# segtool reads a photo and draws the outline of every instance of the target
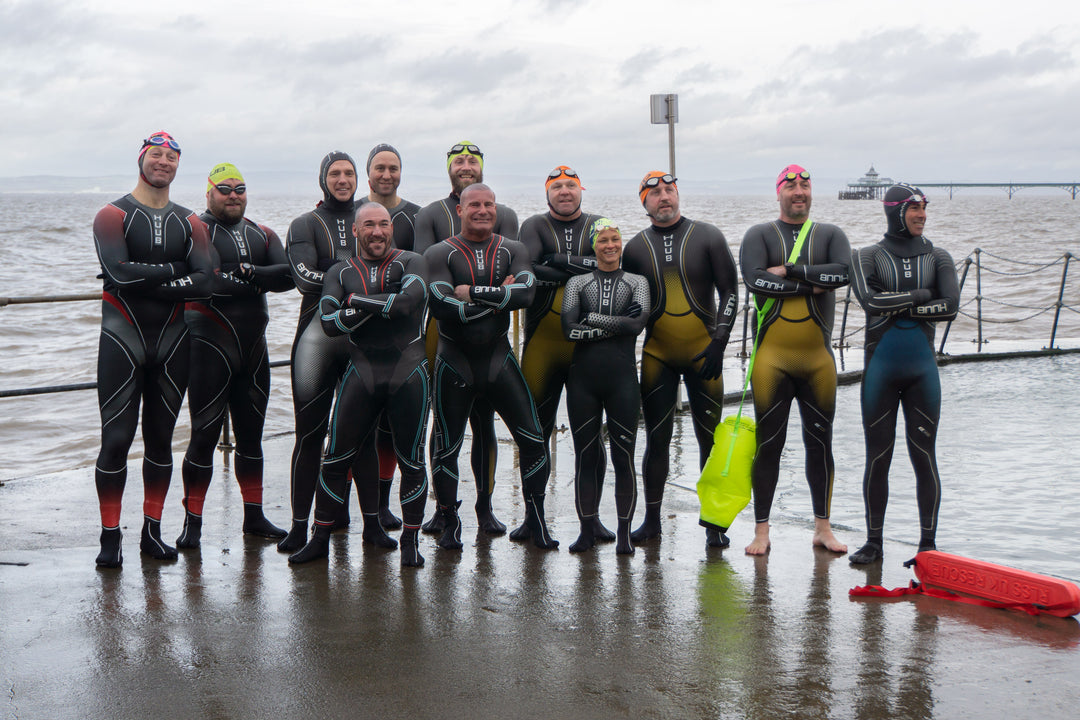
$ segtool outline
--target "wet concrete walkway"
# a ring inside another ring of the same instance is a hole
[[[851,569],[846,559],[811,547],[810,521],[774,524],[772,554],[762,559],[743,554],[753,528],[745,512],[732,530],[732,549],[706,551],[690,487],[668,486],[663,536],[628,557],[617,557],[611,544],[579,556],[565,550],[576,536],[570,457],[563,447],[547,502],[561,549],[553,553],[478,534],[471,508],[465,512],[464,552],[442,552],[424,535],[425,568],[402,569],[396,553],[363,547],[358,523],[333,539],[330,560],[293,569],[271,543],[241,536],[241,500],[233,479],[219,467],[208,497],[202,548],[167,564],[138,556],[141,490],[134,461],[125,502],[125,566],[119,571],[96,570],[97,510],[92,468],[9,482],[0,489],[0,707],[4,718],[401,718],[849,718],[1076,717],[1080,696],[1080,625],[1073,619],[1043,618],[934,600],[855,601],[846,594],[854,585],[904,586],[914,576],[900,565],[914,548],[889,542],[884,564],[871,571]],[[267,516],[281,525],[287,522],[286,472],[292,438],[267,441]],[[500,519],[516,526],[523,514],[508,448],[502,448],[496,506]],[[180,531],[178,470],[162,522],[168,539]],[[601,516],[613,526],[614,514],[609,483]],[[862,534],[840,531],[839,537],[855,549]],[[463,510],[472,503],[472,488],[462,483]]]

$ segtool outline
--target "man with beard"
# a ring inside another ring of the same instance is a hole
[[[398,197],[397,191],[401,181],[402,163],[400,153],[392,145],[381,143],[371,148],[366,165],[369,189],[368,195],[357,201],[358,206],[371,202],[381,204],[390,214],[393,230],[393,244],[398,249],[412,251],[414,243],[415,217],[420,209],[418,205]],[[380,422],[376,440],[380,494],[379,501],[379,519],[384,528],[395,529],[401,527],[401,520],[392,513],[389,507],[394,470],[397,465],[388,422],[385,415]],[[357,468],[366,472],[368,468]]]
[[[532,399],[507,337],[510,312],[528,305],[533,299],[535,283],[526,249],[520,243],[494,233],[497,209],[494,193],[487,186],[477,182],[463,189],[456,212],[461,218],[462,231],[430,248],[425,254],[430,274],[431,312],[438,320],[439,343],[434,372],[433,478],[443,529],[438,545],[447,550],[461,550],[461,522],[457,512],[458,458],[467,416],[476,398],[485,398],[505,421],[519,449],[519,463],[529,537],[541,549],[556,549],[559,543],[551,538],[544,519],[544,494],[551,464]]]
[[[792,399],[797,400],[802,423],[807,475],[815,519],[813,544],[841,554],[848,548],[834,537],[829,520],[834,474],[832,447],[832,424],[835,411],[836,371],[831,345],[835,301],[834,290],[847,284],[851,250],[844,232],[834,225],[809,222],[812,197],[809,171],[798,165],[787,165],[777,177],[776,189],[780,210],[779,220],[751,227],[745,235],[739,252],[743,281],[753,294],[757,313],[756,352],[751,379],[755,409],[757,447],[751,471],[756,522],[754,539],[746,548],[747,554],[760,555],[769,551],[769,515],[778,477]]]
[[[414,250],[423,254],[432,246],[460,232],[462,228],[460,216],[457,210],[462,192],[466,187],[483,181],[484,155],[476,145],[465,140],[452,146],[447,153],[447,170],[451,185],[449,196],[426,206],[417,214]],[[500,535],[506,532],[506,526],[494,516],[491,506],[491,494],[494,488],[497,452],[497,444],[494,425],[494,410],[483,397],[479,397],[474,404],[469,423],[472,431],[471,464],[477,489],[476,512],[481,528],[490,534]],[[518,220],[513,210],[501,204],[496,204],[494,233],[513,240],[518,237]],[[438,335],[433,316],[427,327],[427,355],[433,366]],[[437,534],[442,532],[442,516],[436,515],[424,527],[424,531]]]
[[[643,470],[646,507],[644,521],[630,536],[636,544],[661,534],[660,510],[669,470],[669,450],[673,429],[679,379],[685,382],[702,468],[712,447],[715,428],[720,419],[723,400],[722,360],[737,310],[737,275],[734,260],[722,232],[714,225],[690,220],[681,216],[676,178],[659,170],[647,173],[639,185],[639,197],[653,223],[627,243],[623,259],[623,270],[644,276],[649,282],[652,309],[646,327],[641,368],[642,409],[647,434]],[[715,527],[705,529],[708,545],[723,548],[729,541]]]
[[[354,230],[361,255],[333,266],[326,274],[320,308],[321,324],[327,335],[348,337],[350,364],[341,382],[333,414],[331,435],[316,496],[315,527],[311,540],[288,560],[295,565],[328,556],[330,531],[348,495],[349,470],[360,446],[373,436],[381,415],[388,418],[397,457],[403,466],[400,496],[405,524],[401,542],[401,565],[417,567],[425,563],[417,544],[428,490],[424,458],[424,440],[430,399],[427,364],[422,335],[424,310],[427,302],[426,266],[422,256],[392,247],[393,227],[389,213],[379,203],[368,203],[357,208]],[[357,482],[364,523],[363,542],[390,549],[398,544],[386,534],[378,519],[378,486],[372,482]]]
[[[357,186],[356,166],[351,157],[344,152],[334,151],[325,156],[321,162],[319,180],[324,196],[315,209],[296,218],[289,227],[286,247],[295,283],[302,296],[298,326],[292,349],[291,370],[296,436],[291,465],[291,502],[293,518],[289,534],[277,545],[281,552],[294,552],[306,543],[309,516],[314,496],[335,386],[347,367],[349,356],[347,337],[327,337],[319,320],[319,303],[322,295],[324,274],[333,265],[358,255],[356,241],[351,229],[353,221],[353,199]],[[347,524],[348,507],[346,502],[340,524]],[[371,457],[363,459],[374,465],[377,461],[372,451]]]
[[[185,521],[176,545],[180,548],[199,548],[205,496],[213,475],[213,452],[227,413],[231,416],[236,448],[234,474],[240,487],[244,508],[243,534],[275,539],[284,538],[287,532],[267,521],[262,510],[263,480],[262,434],[270,387],[270,373],[265,333],[268,317],[265,293],[286,291],[294,287],[284,247],[275,232],[244,217],[248,198],[244,178],[234,165],[223,162],[210,171],[206,190],[207,211],[199,216],[209,231],[211,246],[222,269],[215,279],[211,300],[188,302],[185,317],[192,339],[189,399],[192,433],[182,467]]]
[[[190,357],[189,335],[183,312],[185,301],[209,296],[215,271],[206,228],[192,211],[172,203],[168,194],[179,164],[180,146],[167,132],[156,132],[143,141],[137,160],[139,176],[135,190],[98,211],[93,224],[94,242],[102,269],[103,289],[102,316],[98,360],[98,397],[102,426],[102,444],[94,469],[102,526],[97,566],[111,568],[122,566],[121,504],[127,475],[127,456],[137,428],[142,404],[144,515],[140,544],[141,553],[160,560],[176,560],[178,551],[161,540],[160,520],[172,473],[172,440],[175,423],[188,383]]]

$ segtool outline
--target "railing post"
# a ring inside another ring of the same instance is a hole
[[[221,450],[224,467],[228,468],[230,464],[230,453],[234,450],[234,446],[231,441],[230,417],[228,408],[225,409],[221,438],[218,445],[218,449]]]
[[[972,261],[969,255],[965,260],[964,268],[959,285],[958,302],[963,290],[967,275]],[[943,351],[953,320],[949,320],[946,325],[938,351],[939,355],[944,354]]]
[[[977,334],[978,352],[981,352],[983,343],[982,326],[982,301],[983,297],[981,291],[981,248],[976,248],[974,252],[976,259],[976,291],[977,313]]]
[[[842,315],[842,319],[839,337],[836,347],[842,350],[845,347],[846,325],[849,309],[851,302],[851,286],[849,283],[844,300],[844,307]]]
[[[1050,338],[1049,349],[1054,349],[1055,338],[1061,310],[1063,303],[1063,297],[1069,263],[1072,256],[1070,252],[1066,252],[1064,256],[1064,264],[1058,298],[1056,304],[1055,314]]]
[[[744,309],[744,321],[742,341],[742,347],[738,357],[744,358],[748,357],[747,350],[748,321],[750,309],[752,302],[752,296],[748,287],[745,292]]]

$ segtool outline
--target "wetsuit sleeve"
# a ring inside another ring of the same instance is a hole
[[[131,262],[124,234],[124,212],[113,205],[109,205],[98,212],[93,224],[93,232],[95,245],[103,271],[110,281],[123,290],[148,293],[162,284],[187,273],[187,263],[177,262],[154,264]]]
[[[352,293],[347,296],[344,305],[369,315],[379,315],[384,318],[395,319],[412,315],[418,306],[426,302],[428,290],[425,278],[427,274],[426,264],[422,256],[414,256],[404,260],[404,271],[402,276],[400,289],[396,292],[365,295]]]
[[[935,267],[936,286],[932,289],[932,296],[929,300],[914,307],[909,311],[913,318],[931,321],[943,321],[955,319],[958,311],[960,293],[954,261],[948,252],[936,247],[932,250]]]
[[[772,225],[767,224],[751,227],[744,236],[740,249],[740,266],[744,283],[755,295],[780,299],[813,294],[813,286],[804,279],[800,280],[791,275],[784,277],[768,272],[766,268],[786,264],[787,258],[769,258],[767,233],[772,231]]]
[[[186,256],[187,274],[169,281],[151,291],[154,296],[164,300],[178,301],[210,298],[214,291],[214,286],[219,271],[216,260],[213,254],[207,226],[192,212],[185,220],[190,231]]]
[[[549,266],[550,258],[555,251],[545,243],[545,234],[543,230],[542,216],[535,216],[525,221],[519,232],[519,240],[525,247],[529,255],[538,286],[556,286],[564,284],[571,277],[571,273]]]
[[[267,226],[259,225],[266,237],[267,264],[255,265],[252,268],[255,282],[262,292],[279,292],[286,291],[295,287],[288,256],[285,251],[280,239],[274,231]]]
[[[713,275],[713,283],[718,293],[719,301],[716,318],[716,325],[711,335],[714,342],[726,344],[737,317],[738,295],[738,277],[734,259],[724,236],[717,229],[717,237],[711,241],[710,250]]]
[[[490,316],[494,313],[494,308],[472,302],[465,303],[457,299],[454,294],[455,284],[448,262],[452,246],[446,243],[438,243],[426,251],[423,257],[427,264],[428,274],[429,308],[431,315],[437,319],[465,324]]]
[[[851,277],[852,289],[863,309],[870,315],[879,315],[888,316],[905,312],[917,305],[921,305],[932,300],[931,290],[920,288],[908,291],[884,291],[885,285],[877,278],[875,257],[878,252],[885,252],[876,245],[858,250],[854,253],[851,268]],[[955,279],[955,269],[950,267],[950,271]]]
[[[507,239],[505,246],[511,255],[509,274],[515,278],[513,283],[494,287],[488,286],[471,286],[470,297],[475,302],[490,306],[499,310],[516,310],[530,306],[535,296],[536,281],[529,258],[529,254],[521,243]]]
[[[325,273],[319,307],[321,323],[324,331],[328,336],[338,336],[351,333],[370,319],[371,314],[359,311],[342,303],[346,295],[344,288],[344,275],[350,271],[350,266],[345,262],[337,264]]]
[[[294,220],[291,224],[287,235],[286,250],[296,288],[303,294],[321,294],[324,277],[324,272],[318,269],[318,255],[315,243],[314,230],[308,216],[304,215]]]
[[[597,327],[584,322],[582,316],[581,293],[591,278],[587,276],[577,276],[567,281],[563,296],[561,311],[561,323],[564,335],[570,342],[587,342],[605,339],[613,336],[614,333],[601,327]],[[591,316],[596,313],[586,313]]]
[[[831,290],[844,286],[849,283],[849,268],[851,260],[851,252],[850,245],[845,233],[840,228],[833,226],[826,226],[830,233],[827,239],[827,257],[825,263],[817,264],[795,264],[787,268],[787,276],[794,279],[804,281],[813,286]]]
[[[436,238],[436,223],[432,207],[428,206],[420,210],[415,217],[414,239],[413,244],[413,251],[420,254],[424,254],[427,250],[444,238]]]

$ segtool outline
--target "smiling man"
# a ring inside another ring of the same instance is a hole
[[[175,560],[178,551],[161,540],[160,521],[172,474],[172,440],[175,423],[188,384],[189,370],[189,335],[183,312],[186,301],[210,296],[215,269],[206,228],[193,212],[170,201],[169,190],[177,172],[181,150],[174,138],[166,132],[156,132],[143,141],[137,160],[139,176],[135,190],[99,211],[93,223],[94,242],[102,269],[103,295],[98,361],[98,397],[102,424],[101,447],[94,470],[102,525],[97,566],[114,568],[122,566],[121,504],[127,477],[127,457],[142,414],[144,502],[140,552],[158,560]]]
[[[348,337],[349,366],[340,384],[331,424],[332,430],[316,495],[315,526],[311,540],[288,560],[295,565],[328,556],[330,531],[348,497],[349,470],[362,446],[369,443],[384,412],[388,419],[396,453],[402,464],[400,495],[404,524],[401,542],[401,565],[419,568],[424,562],[417,543],[428,489],[423,447],[429,408],[428,371],[421,330],[427,296],[426,263],[420,255],[392,247],[393,227],[389,212],[379,203],[367,203],[358,208],[353,229],[359,244],[359,256],[334,265],[326,274],[320,306],[321,329],[329,336]],[[379,488],[374,477],[356,478],[363,516],[363,542],[391,550],[398,545],[382,528],[378,515]]]
[[[265,333],[268,317],[266,293],[286,291],[294,286],[285,250],[274,230],[244,218],[248,198],[247,185],[238,168],[230,163],[220,163],[209,172],[206,195],[207,211],[201,214],[222,271],[216,275],[211,300],[188,302],[185,318],[192,338],[189,402],[192,431],[182,468],[185,516],[184,527],[176,545],[181,548],[200,547],[204,500],[213,475],[213,454],[227,413],[231,418],[236,443],[234,475],[240,488],[244,509],[243,534],[280,540],[287,532],[267,521],[262,510],[263,477],[262,434],[270,388],[270,373]]]
[[[291,501],[293,518],[289,534],[277,545],[281,552],[293,552],[303,546],[307,539],[308,520],[314,496],[335,386],[347,368],[349,357],[347,340],[344,336],[330,337],[323,331],[318,314],[325,272],[335,264],[356,256],[358,251],[352,230],[355,192],[357,188],[356,165],[347,153],[334,151],[325,156],[320,164],[319,183],[324,196],[315,209],[300,216],[290,224],[286,247],[295,283],[301,294],[300,316],[292,350],[291,370],[296,436],[291,465]],[[348,503],[343,505],[342,525],[347,523]]]
[[[535,278],[524,245],[493,232],[498,219],[494,192],[485,185],[476,182],[463,190],[457,210],[462,226],[461,232],[431,247],[425,254],[430,274],[431,314],[437,319],[439,340],[434,371],[434,428],[432,448],[432,475],[443,529],[438,544],[447,550],[461,550],[461,522],[457,512],[458,476],[457,460],[467,419],[475,401],[481,399],[501,415],[517,444],[528,535],[538,548],[557,549],[558,542],[550,537],[544,515],[544,494],[550,471],[550,460],[533,401],[507,337],[511,311],[528,306],[533,301]]]
[[[757,448],[751,469],[756,523],[754,540],[746,547],[747,554],[760,555],[769,551],[769,515],[777,481],[792,399],[797,400],[802,421],[807,480],[811,493],[815,522],[813,544],[841,554],[848,550],[832,533],[829,517],[835,469],[831,446],[836,390],[836,371],[831,345],[836,289],[847,284],[851,252],[848,239],[837,226],[809,221],[812,198],[810,173],[799,165],[786,165],[776,179],[776,193],[780,208],[779,220],[754,226],[746,232],[739,252],[743,281],[754,296],[758,318],[755,357],[751,379],[757,426]]]
[[[447,172],[452,187],[449,196],[426,206],[417,214],[414,247],[415,252],[425,253],[428,249],[462,230],[461,217],[457,210],[462,192],[470,185],[483,182],[484,155],[477,145],[464,140],[453,145],[447,152]],[[506,527],[493,513],[490,498],[494,488],[497,452],[497,444],[494,426],[494,411],[484,398],[478,398],[469,421],[472,430],[471,463],[477,490],[476,513],[482,529],[489,534],[499,535],[506,532]],[[510,207],[496,203],[493,233],[515,241],[518,234],[518,217]],[[426,347],[430,363],[434,364],[437,338],[434,317],[428,322]],[[436,515],[424,527],[424,532],[442,533],[441,516]]]

